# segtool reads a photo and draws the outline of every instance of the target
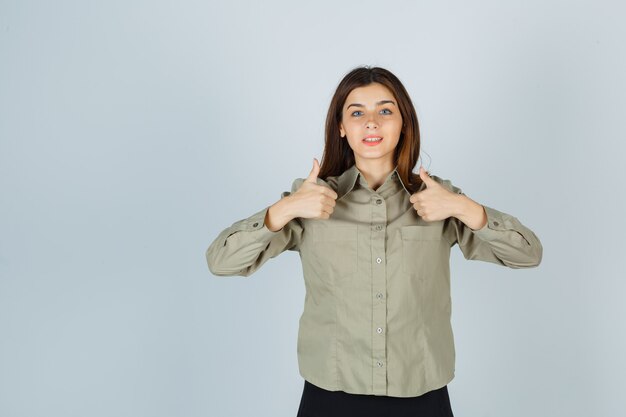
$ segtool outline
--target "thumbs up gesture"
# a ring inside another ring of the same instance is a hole
[[[308,176],[296,192],[292,196],[292,202],[291,209],[296,217],[320,219],[328,219],[333,212],[338,194],[328,187],[317,184],[317,178],[320,168],[319,163],[315,157],[313,167]]]
[[[429,176],[427,172],[420,166],[419,175],[426,185],[426,189],[412,194],[409,200],[420,217],[427,221],[435,221],[442,220],[454,215],[458,209],[459,205],[459,195],[450,191]]]

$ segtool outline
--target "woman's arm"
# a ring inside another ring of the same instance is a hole
[[[488,218],[485,210],[483,206],[465,195],[466,194],[458,194],[458,207],[457,214],[453,215],[473,230],[482,229],[488,223]]]
[[[288,201],[290,194],[286,192],[282,194],[282,198],[272,206],[270,206],[264,219],[265,224],[270,231],[277,232],[281,230],[289,221],[295,217],[290,210],[291,206]]]
[[[238,221],[222,231],[209,246],[205,254],[209,269],[215,276],[249,276],[261,267],[268,260],[287,250],[298,251],[303,231],[301,220],[297,218],[290,218],[286,201],[290,194],[296,191],[298,180],[295,180],[292,185],[292,191],[282,193],[279,201],[255,213],[249,217]]]
[[[487,261],[512,268],[525,268],[536,267],[541,263],[543,252],[543,247],[537,235],[514,216],[491,207],[479,204],[464,194],[461,189],[451,184],[449,180],[442,181],[446,187],[458,195],[458,204],[456,214],[449,218],[449,230],[447,234],[452,245],[457,243],[466,259]]]

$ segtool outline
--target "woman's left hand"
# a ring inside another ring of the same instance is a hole
[[[410,196],[410,201],[420,217],[427,221],[434,221],[443,220],[458,213],[460,202],[460,195],[452,192],[445,188],[440,184],[429,176],[422,166],[420,166],[419,175],[426,185],[426,189],[415,193]]]

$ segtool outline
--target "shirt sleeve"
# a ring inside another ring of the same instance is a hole
[[[216,238],[209,246],[205,253],[208,266],[212,274],[219,276],[249,276],[261,267],[268,260],[277,256],[286,250],[299,251],[303,230],[301,218],[295,218],[288,222],[282,229],[275,231],[268,229],[264,221],[270,205],[244,219],[238,220],[229,227],[220,232]],[[281,199],[295,192],[302,182],[297,179],[292,183],[292,190],[281,192]]]
[[[473,230],[456,217],[449,217],[452,233],[447,234],[452,236],[450,245],[458,244],[465,258],[469,260],[479,260],[494,263],[516,269],[535,267],[541,263],[543,251],[542,245],[536,234],[526,226],[521,223],[518,218],[489,206],[483,205],[487,216],[487,222],[481,229]],[[444,185],[454,192],[465,196],[460,188],[455,186],[448,180],[444,180]]]

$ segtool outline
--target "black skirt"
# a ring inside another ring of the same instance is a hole
[[[353,394],[342,391],[328,391],[305,380],[303,391],[297,417],[428,417],[453,417],[447,386],[428,392],[420,396],[407,398],[399,397]]]

